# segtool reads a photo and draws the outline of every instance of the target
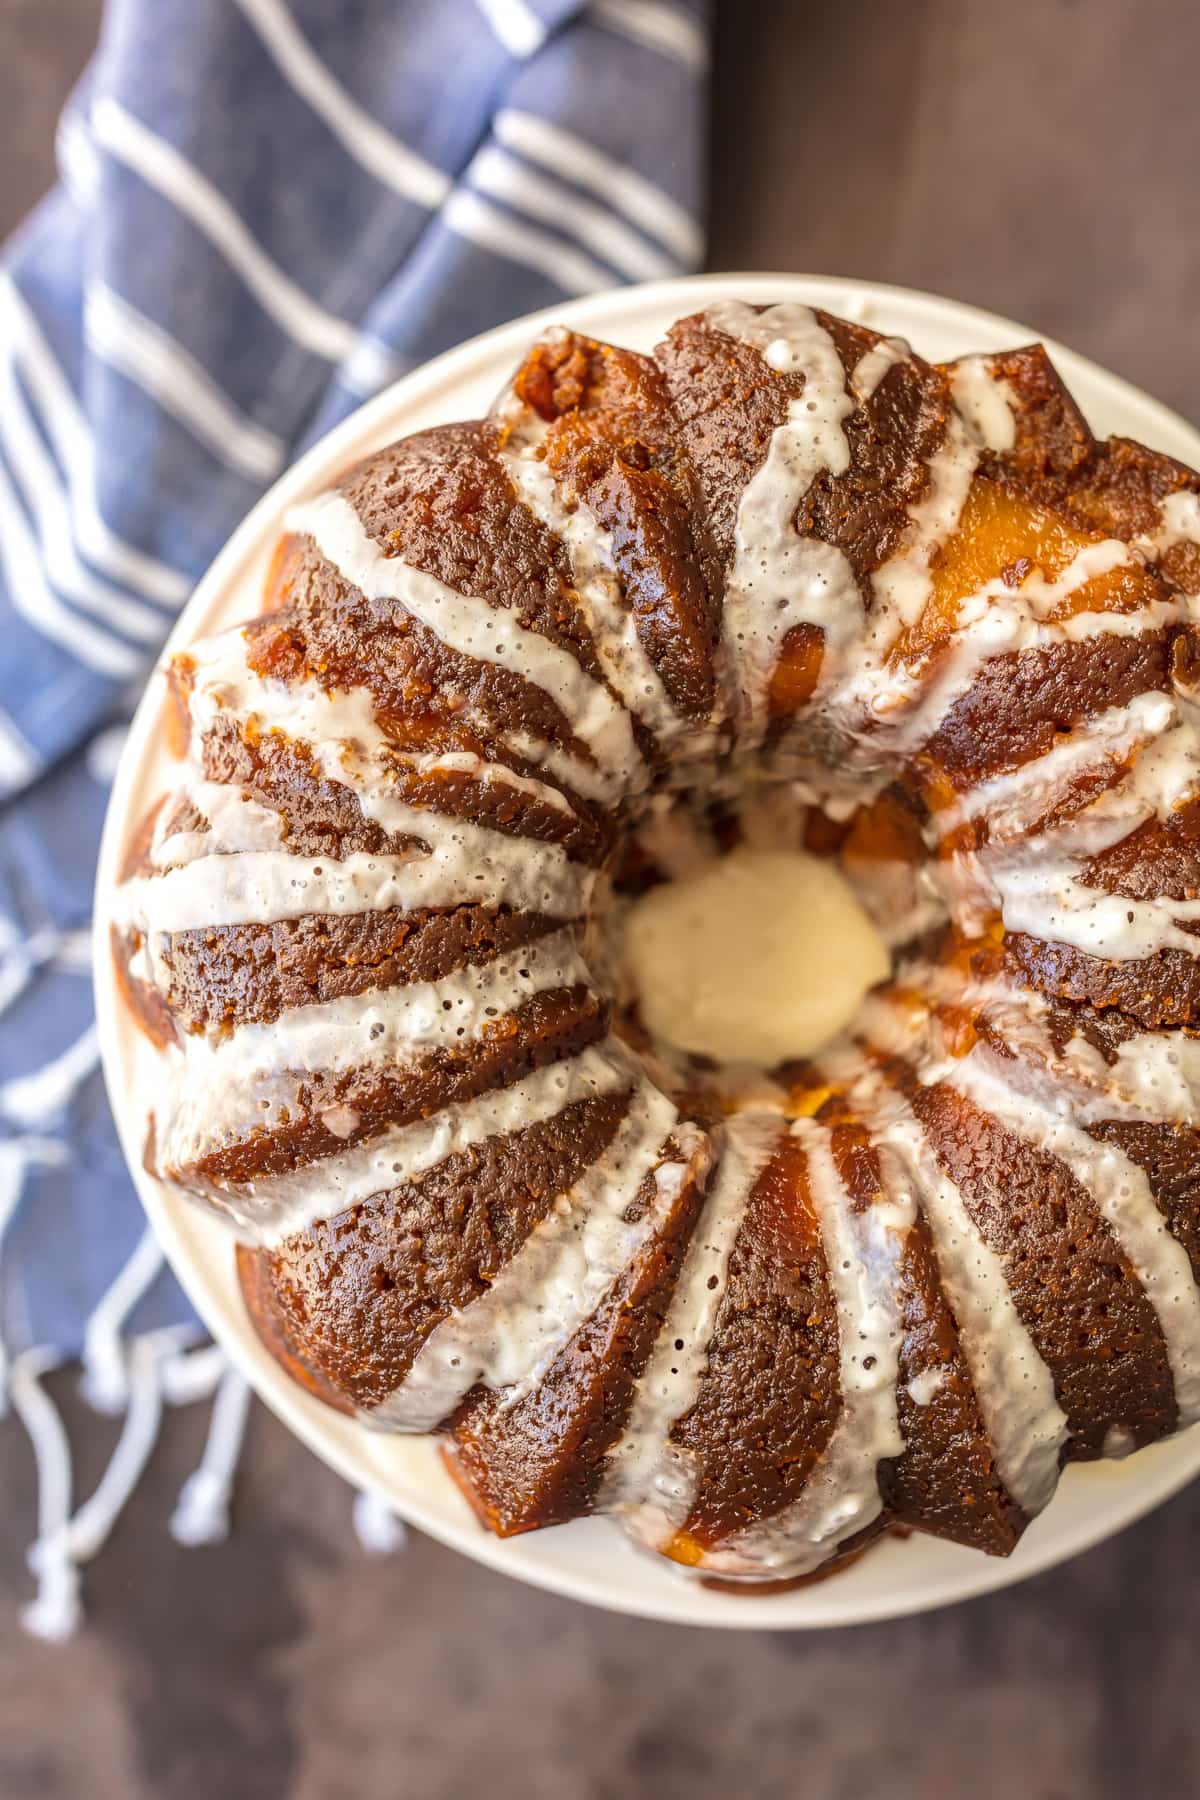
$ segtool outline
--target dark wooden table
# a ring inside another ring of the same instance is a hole
[[[501,1800],[726,1800],[961,1800],[1168,1800],[1200,1792],[1200,1709],[1197,1705],[1200,1485],[1109,1545],[1009,1593],[923,1618],[822,1636],[714,1635],[612,1618],[517,1586],[419,1538],[398,1559],[371,1561],[352,1538],[348,1491],[260,1410],[253,1419],[231,1544],[220,1550],[180,1551],[164,1530],[179,1484],[198,1454],[203,1418],[176,1414],[143,1487],[88,1582],[91,1624],[67,1647],[35,1645],[17,1630],[35,1496],[19,1428],[0,1424],[0,1797],[12,1800],[462,1800],[478,1794]],[[1029,320],[1200,418],[1196,84],[1200,13],[1170,0],[871,0],[727,2],[721,20],[714,87],[712,265],[854,273],[933,289]],[[0,212],[11,223],[49,181],[52,115],[91,45],[96,0],[0,0]],[[112,1427],[79,1413],[82,1492],[103,1464]]]

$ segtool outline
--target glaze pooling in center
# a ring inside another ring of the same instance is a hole
[[[668,1044],[724,1062],[758,1064],[768,1069],[790,1058],[810,1057],[848,1025],[868,988],[889,976],[892,963],[885,944],[847,882],[831,862],[797,849],[757,850],[743,846],[678,881],[656,887],[632,906],[623,931],[624,960],[645,1026]]]

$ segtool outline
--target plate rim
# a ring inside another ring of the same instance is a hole
[[[1138,1480],[1124,1474],[1120,1499],[1060,1541],[1023,1543],[1012,1558],[998,1559],[940,1544],[949,1572],[921,1589],[861,1594],[847,1587],[856,1571],[775,1596],[723,1594],[667,1570],[630,1548],[610,1521],[592,1521],[505,1541],[480,1528],[447,1473],[440,1476],[447,1493],[440,1509],[397,1495],[366,1452],[376,1435],[324,1407],[284,1374],[249,1328],[217,1299],[192,1238],[232,1241],[222,1227],[148,1175],[141,1166],[141,1112],[134,1094],[123,1092],[123,1038],[134,1029],[123,1013],[109,947],[107,911],[144,758],[162,702],[161,670],[168,657],[193,638],[276,534],[291,500],[384,437],[406,429],[404,419],[445,388],[452,418],[454,390],[498,357],[513,360],[536,332],[557,321],[619,336],[634,315],[678,308],[680,315],[714,297],[793,299],[845,313],[900,309],[928,322],[979,333],[980,349],[1042,341],[1069,382],[1107,396],[1116,409],[1141,412],[1155,433],[1200,464],[1200,433],[1163,403],[1091,359],[1002,315],[917,289],[848,277],[757,272],[703,274],[615,289],[541,309],[477,335],[417,368],[356,409],[285,470],[253,506],[203,575],[177,619],[139,701],[120,757],[104,822],[97,865],[93,930],[96,1015],[105,1080],[128,1171],[169,1263],[207,1328],[259,1397],[308,1448],[354,1486],[376,1493],[419,1529],[502,1574],[605,1609],[657,1621],[732,1629],[798,1630],[880,1622],[959,1602],[1017,1584],[1095,1546],[1161,1505],[1200,1473],[1200,1426],[1138,1455]],[[549,1542],[600,1527],[645,1581],[623,1588],[560,1564]],[[857,1565],[864,1570],[890,1550],[905,1551],[894,1539]],[[1078,1487],[1088,1472],[1077,1465],[1063,1477]]]

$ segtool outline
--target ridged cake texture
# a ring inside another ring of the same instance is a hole
[[[261,616],[174,659],[180,778],[139,832],[113,904],[113,945],[128,1001],[161,1053],[146,1164],[232,1225],[250,1314],[277,1357],[314,1392],[376,1428],[444,1433],[450,1465],[487,1525],[505,1535],[603,1510],[687,1570],[747,1583],[800,1578],[902,1525],[1005,1555],[1073,1459],[1125,1454],[1200,1418],[1200,1042],[1200,741],[1196,727],[1200,478],[1126,440],[1096,441],[1039,346],[935,367],[900,342],[803,306],[722,303],[677,324],[652,358],[557,330],[533,347],[488,419],[429,430],[379,452],[289,515]],[[891,945],[893,973],[824,1053],[748,1078],[652,1040],[617,984],[612,944],[628,898],[741,844],[815,849],[836,859]]]

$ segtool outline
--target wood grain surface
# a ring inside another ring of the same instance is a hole
[[[395,1559],[369,1560],[352,1535],[349,1492],[260,1409],[254,1413],[231,1543],[219,1550],[179,1550],[165,1530],[179,1485],[199,1455],[204,1409],[174,1415],[143,1487],[87,1581],[91,1623],[69,1646],[33,1644],[15,1623],[32,1585],[23,1560],[35,1519],[31,1468],[19,1427],[0,1421],[0,1800],[630,1800],[910,1800],[1169,1800],[1200,1793],[1200,1710],[1197,1706],[1200,1485],[1109,1545],[1003,1595],[905,1622],[823,1635],[719,1635],[624,1620],[526,1590],[418,1537]],[[1199,227],[1195,177],[1200,13],[1180,0],[833,0],[727,0],[721,9],[714,79],[712,266],[844,272],[926,287],[1029,320],[1200,418]],[[52,120],[96,33],[97,0],[0,0],[0,225],[13,225],[52,177]],[[64,1376],[56,1388],[82,1449],[79,1491],[88,1492],[112,1443],[113,1425],[85,1413]]]

